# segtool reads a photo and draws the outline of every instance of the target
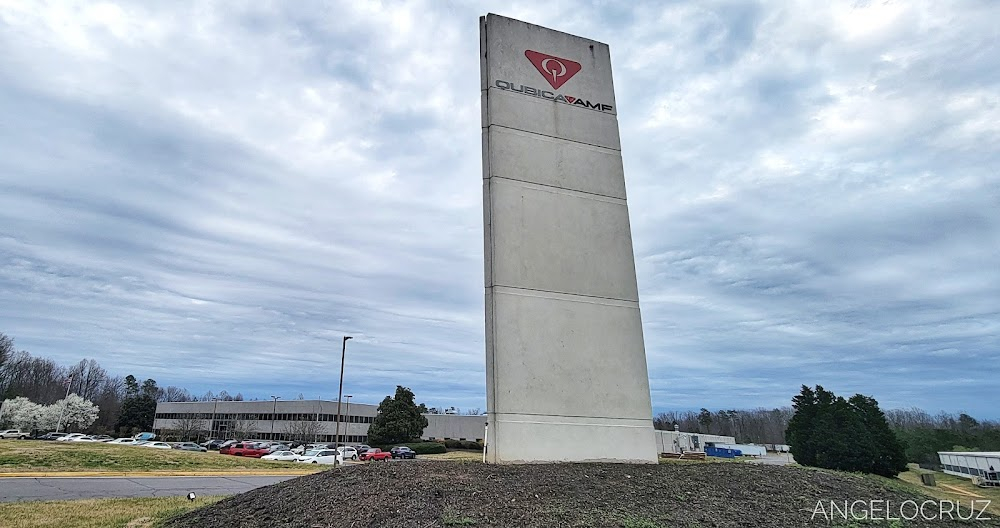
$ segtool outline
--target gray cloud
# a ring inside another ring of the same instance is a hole
[[[351,333],[347,384],[357,401],[377,401],[397,383],[409,385],[429,404],[484,407],[482,251],[477,17],[489,10],[608,42],[613,56],[654,408],[783,406],[801,382],[873,395],[885,404],[996,414],[986,403],[1000,363],[1000,99],[994,5],[988,2],[847,4],[694,2],[685,4],[530,2],[475,6],[435,2],[247,5],[175,2],[164,6],[17,2],[0,11],[0,241],[0,327],[25,349],[69,363],[93,356],[109,369],[191,388],[332,397],[341,335]]]

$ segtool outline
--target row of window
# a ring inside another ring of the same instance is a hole
[[[279,413],[275,414],[265,413],[155,413],[155,419],[182,420],[182,419],[221,420],[266,421],[308,421],[337,422],[337,414],[295,413]],[[373,423],[374,417],[370,416],[364,416],[350,415],[343,421],[349,423]]]
[[[270,433],[259,433],[255,432],[250,434],[253,440],[274,441],[292,441],[301,440],[301,435],[294,435],[280,432]],[[340,435],[339,443],[365,443],[367,440],[367,435]],[[307,439],[308,442],[322,443],[323,442],[335,442],[336,435],[332,434],[319,434]],[[227,433],[224,427],[212,431],[207,436],[211,438],[230,439],[235,439],[231,433]],[[165,431],[169,434],[169,430],[154,430],[154,433],[160,435]]]
[[[943,464],[943,467],[947,470],[960,473],[985,477],[987,476],[987,471],[982,469],[951,465],[947,464]]]

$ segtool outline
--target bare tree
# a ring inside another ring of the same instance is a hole
[[[181,441],[186,441],[192,438],[196,439],[200,439],[201,435],[207,432],[205,420],[188,415],[184,415],[184,417],[174,420],[174,424],[171,430]]]
[[[246,439],[251,437],[256,433],[257,425],[257,421],[255,420],[236,419],[231,421],[228,428],[228,436],[229,436],[235,439]]]
[[[314,440],[320,431],[320,426],[319,422],[313,421],[299,421],[290,423],[285,426],[283,431],[289,441],[308,442]]]

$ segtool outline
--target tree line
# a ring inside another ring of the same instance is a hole
[[[921,464],[927,467],[935,467],[939,464],[937,451],[1000,451],[1000,420],[979,420],[965,413],[952,413],[942,412],[932,415],[918,408],[885,410],[884,414],[889,427],[902,445],[907,461]],[[679,411],[659,413],[654,419],[654,427],[659,430],[673,430],[675,423],[681,431],[703,434],[713,434],[734,437],[738,443],[775,444],[791,444],[788,434],[789,423],[796,411],[792,406],[770,409],[761,408],[746,410],[719,410],[714,412],[704,408],[697,411]]]
[[[110,374],[93,359],[84,359],[74,365],[63,366],[48,358],[32,356],[29,352],[17,349],[12,338],[0,331],[0,400],[19,413],[0,417],[11,424],[12,417],[37,416],[37,420],[24,422],[37,425],[39,429],[54,429],[50,419],[54,412],[51,408],[58,403],[61,408],[68,393],[96,406],[98,413],[93,422],[83,426],[87,419],[71,425],[95,434],[107,434],[126,435],[151,430],[157,401],[209,401],[215,399],[226,401],[241,401],[244,397],[239,393],[232,395],[224,390],[216,394],[210,391],[199,397],[193,395],[186,389],[174,386],[160,387],[153,378],[140,382],[133,375],[121,376]]]

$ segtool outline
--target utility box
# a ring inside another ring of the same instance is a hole
[[[919,475],[923,485],[932,487],[936,485],[935,475],[931,473],[923,473]]]

